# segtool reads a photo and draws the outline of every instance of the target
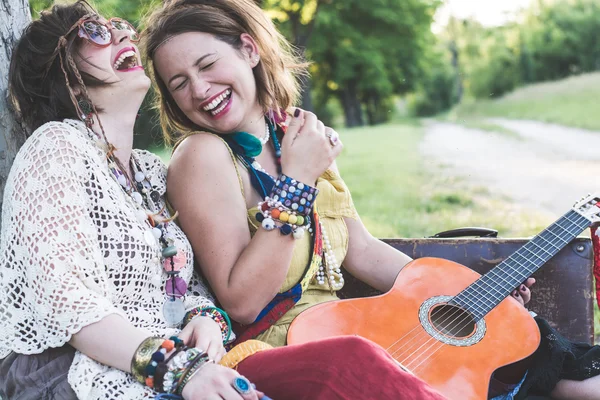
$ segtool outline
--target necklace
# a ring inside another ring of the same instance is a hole
[[[263,146],[269,141],[270,135],[270,131],[269,126],[267,122],[265,122],[265,135],[261,138],[259,138],[260,142]]]
[[[326,230],[321,221],[319,221],[319,234],[314,238],[321,243],[322,253],[322,260],[318,270],[314,278],[319,286],[328,287],[333,290],[338,290],[344,286],[344,278],[342,273],[340,264],[336,257],[332,247]],[[276,178],[269,174],[254,157],[250,157],[246,155],[242,154],[243,159],[248,168],[265,174],[268,178],[274,182]],[[280,169],[281,146],[275,134],[275,128],[272,133],[267,122],[267,128],[269,133],[273,138],[273,144],[276,154],[276,161]],[[310,234],[314,234],[314,230],[311,226],[308,230]],[[266,195],[263,189],[261,195]],[[254,187],[260,192],[259,187]],[[264,186],[260,185],[262,190]]]
[[[169,326],[177,326],[183,321],[186,311],[183,299],[187,293],[188,285],[179,275],[180,271],[186,264],[186,258],[185,253],[179,251],[175,244],[175,237],[170,230],[170,224],[174,217],[169,217],[165,212],[165,207],[160,208],[160,193],[153,188],[145,173],[141,170],[132,153],[130,161],[131,168],[134,173],[133,181],[127,176],[112,153],[107,153],[106,157],[111,174],[125,193],[125,199],[134,210],[137,221],[146,228],[143,235],[147,245],[153,248],[155,254],[153,260],[162,264],[163,269],[168,278],[165,284],[165,300],[163,306],[163,318]],[[162,285],[163,273],[159,273],[150,281],[153,285],[158,286]],[[88,134],[92,135],[94,131],[88,129]],[[104,142],[99,148],[104,149]]]

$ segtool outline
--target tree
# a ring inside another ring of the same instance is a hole
[[[312,36],[319,9],[322,4],[332,0],[255,0],[262,8],[266,10],[278,27],[286,36],[291,42],[302,56],[305,56],[305,52],[309,41]],[[311,80],[304,76],[301,80],[302,94],[302,102],[301,107],[306,110],[312,111],[313,107],[311,91]]]
[[[420,73],[422,60],[430,43],[432,17],[439,4],[437,0],[347,0],[322,4],[316,22],[315,31],[310,40],[308,48],[315,63],[313,70],[315,88],[321,103],[331,96],[336,96],[343,108],[347,127],[358,126],[364,124],[363,107],[370,124],[386,121],[390,110],[391,96],[405,93],[415,87]],[[319,115],[324,104],[319,103]]]
[[[0,0],[0,40],[2,44],[2,51],[0,51],[0,127],[3,133],[0,137],[0,205],[2,204],[3,192],[10,168],[18,150],[25,140],[25,131],[23,126],[17,121],[9,110],[8,93],[8,75],[12,50],[26,25],[31,21],[31,15],[29,9],[29,5],[27,0]]]

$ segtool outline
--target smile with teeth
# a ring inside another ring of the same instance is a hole
[[[114,65],[114,70],[125,70],[133,68],[139,65],[138,62],[135,51],[131,50],[123,52],[115,62]]]
[[[227,100],[229,99],[231,94],[231,90],[227,89],[219,96],[207,105],[203,107],[203,110],[209,112],[214,116],[223,110],[228,104]]]

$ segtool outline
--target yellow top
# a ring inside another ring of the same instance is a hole
[[[316,204],[320,220],[326,232],[337,260],[344,260],[347,252],[349,235],[343,217],[358,218],[349,190],[340,176],[332,170],[327,170],[317,181],[318,194]],[[339,299],[327,286],[319,285],[313,276],[299,301],[272,326],[256,338],[275,346],[282,346],[286,344],[287,331],[293,319],[304,310],[314,305],[329,301]],[[301,281],[312,256],[312,236],[307,234],[296,242],[289,271],[279,292],[285,292]],[[260,225],[255,218],[259,208],[255,207],[248,210],[248,221],[251,234],[255,233]]]
[[[317,187],[319,191],[315,204],[318,211],[320,220],[327,234],[336,259],[341,262],[345,257],[347,252],[349,235],[343,218],[348,217],[354,219],[358,218],[349,190],[343,180],[335,171],[328,169],[317,181]],[[317,271],[312,271],[311,279],[307,281],[301,299],[271,327],[260,335],[256,339],[277,347],[286,345],[287,339],[287,331],[293,319],[303,311],[310,307],[327,301],[338,300],[337,295],[327,286],[319,285],[314,277]],[[312,235],[306,234],[300,239],[296,240],[293,256],[286,278],[280,289],[280,293],[285,292],[301,281],[310,263],[312,254]],[[255,217],[258,211],[258,207],[254,207],[248,210],[248,225],[253,236],[260,225]],[[220,138],[228,149],[235,166],[242,194],[244,195],[243,183],[239,171],[238,160],[228,145],[221,137],[214,135]]]

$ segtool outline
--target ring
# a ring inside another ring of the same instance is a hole
[[[330,128],[329,129],[326,134],[326,135],[329,139],[330,142],[332,146],[336,146],[339,141],[339,134],[334,130]]]
[[[253,389],[251,382],[246,378],[241,376],[235,378],[232,383],[233,388],[239,393],[243,395],[251,393]]]

